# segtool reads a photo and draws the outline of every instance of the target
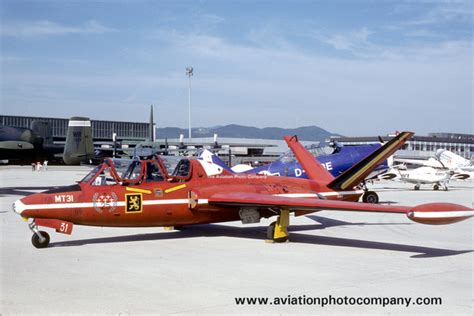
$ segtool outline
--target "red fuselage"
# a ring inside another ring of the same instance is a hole
[[[206,203],[209,196],[218,192],[227,193],[239,192],[286,196],[321,198],[351,201],[357,201],[363,191],[334,192],[317,181],[309,181],[305,179],[249,175],[220,175],[208,178],[202,167],[196,160],[192,160],[192,173],[188,179],[176,181],[168,179],[156,182],[148,182],[144,181],[135,185],[125,185],[117,183],[112,185],[92,185],[93,179],[88,182],[82,182],[75,186],[66,187],[29,196],[21,199],[25,208],[21,213],[22,217],[33,218],[53,218],[82,225],[126,227],[167,226],[218,222],[238,220],[240,207],[232,206],[214,206]],[[275,215],[269,208],[258,208],[261,217],[269,217]]]

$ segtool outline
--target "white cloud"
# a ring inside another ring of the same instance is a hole
[[[317,33],[315,35],[316,39],[324,43],[329,45],[337,50],[341,50],[354,51],[369,44],[369,36],[374,33],[366,27],[363,27],[359,29],[354,31],[344,33],[340,33],[329,35],[324,35]]]
[[[55,36],[73,34],[99,34],[118,31],[116,29],[105,26],[99,22],[92,20],[86,22],[79,26],[68,26],[45,20],[40,21],[24,22],[4,22],[0,31],[2,36],[21,37],[48,36]]]
[[[441,2],[437,5],[425,13],[421,15],[416,18],[403,22],[404,25],[421,26],[453,22],[472,23],[473,13],[473,8],[472,1],[449,1]]]
[[[206,25],[210,27],[212,26],[213,27],[218,25],[224,22],[226,20],[222,17],[214,14],[212,14],[206,13],[208,14],[204,14],[198,15],[199,24],[202,25],[202,24]]]
[[[196,73],[193,80],[193,126],[202,126],[233,123],[262,126],[275,126],[318,125],[331,131],[347,135],[385,133],[393,130],[412,129],[421,134],[435,131],[438,124],[454,131],[467,132],[471,125],[472,110],[470,106],[472,81],[469,68],[472,52],[470,43],[457,41],[443,42],[429,46],[393,47],[375,47],[368,45],[366,58],[352,59],[326,57],[309,52],[271,47],[255,47],[233,43],[216,36],[164,32],[170,52],[161,58],[172,60],[173,52],[185,53],[176,64],[193,57]],[[82,111],[91,111],[83,114],[98,118],[99,113],[109,113],[99,109],[112,104],[116,116],[124,114],[120,119],[141,120],[142,113],[130,113],[131,108],[152,103],[163,113],[170,113],[160,117],[159,124],[163,126],[186,126],[187,83],[183,67],[179,72],[149,74],[146,70],[133,72],[122,69],[101,75],[94,74],[50,73],[36,73],[9,74],[5,98],[7,104],[21,106],[11,92],[12,87],[21,87],[21,95],[35,97],[22,103],[37,104],[40,110],[49,103],[88,104]],[[370,32],[362,30],[356,37],[363,41],[368,41]],[[458,112],[448,110],[454,104]],[[76,115],[71,106],[68,115]],[[55,95],[46,96],[46,91]]]
[[[245,44],[200,30],[187,33],[169,29],[158,29],[147,37],[147,45],[135,48],[131,45],[121,56],[126,55],[139,67],[132,70],[126,66],[106,70],[101,67],[101,73],[86,70],[94,69],[94,64],[83,66],[77,65],[77,72],[52,69],[48,72],[37,72],[24,69],[22,73],[6,73],[3,86],[4,102],[16,110],[27,104],[34,104],[40,112],[54,104],[68,104],[65,116],[77,114],[77,110],[96,119],[107,118],[113,108],[114,119],[143,120],[139,104],[146,110],[151,102],[163,115],[159,116],[159,126],[186,126],[187,80],[184,74],[184,67],[189,64],[195,67],[196,72],[193,78],[193,126],[209,126],[219,124],[236,123],[261,126],[277,126],[318,125],[331,131],[347,135],[378,134],[400,129],[412,129],[421,134],[436,130],[436,125],[463,132],[472,127],[472,76],[472,47],[470,41],[440,41],[430,44],[413,42],[408,45],[395,46],[375,44],[372,28],[363,27],[350,31],[315,36],[319,41],[335,49],[351,53],[349,58],[327,57],[313,50],[299,48],[295,45],[287,45],[286,41],[268,40],[270,35],[279,33],[269,29],[251,31]],[[458,112],[448,110],[454,103]],[[62,34],[78,32],[67,29]],[[157,66],[165,63],[167,71]]]
[[[440,34],[426,29],[415,29],[417,30],[408,31],[404,34],[409,37],[430,38],[435,38],[440,37]]]

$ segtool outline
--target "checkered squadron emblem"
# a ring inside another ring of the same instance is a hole
[[[113,212],[114,211],[117,205],[117,199],[118,201],[117,195],[113,192],[102,192],[100,193],[98,192],[94,194],[93,199],[93,205],[95,209],[98,213],[103,213],[101,212],[106,211]]]

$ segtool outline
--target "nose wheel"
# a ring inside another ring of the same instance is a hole
[[[39,231],[35,221],[32,221],[28,226],[33,233],[32,240],[31,238],[32,243],[35,248],[45,248],[49,245],[50,241],[50,237],[48,233],[44,231]]]
[[[45,248],[49,245],[50,239],[50,237],[48,233],[44,231],[38,231],[38,234],[36,233],[33,234],[31,240],[34,247],[37,248],[42,249],[40,248]],[[41,234],[41,238],[40,236]]]

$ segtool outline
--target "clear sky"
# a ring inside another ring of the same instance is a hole
[[[0,4],[1,70],[1,110],[2,114],[62,117],[80,115],[98,119],[147,121],[150,103],[154,105],[156,123],[161,127],[170,126],[187,127],[188,83],[185,66],[193,66],[192,89],[192,126],[207,127],[232,123],[261,127],[293,127],[315,125],[336,133],[350,136],[377,135],[407,129],[422,135],[432,132],[473,133],[473,1],[302,1],[260,1],[252,0],[230,1],[108,1],[37,1],[1,0]]]

